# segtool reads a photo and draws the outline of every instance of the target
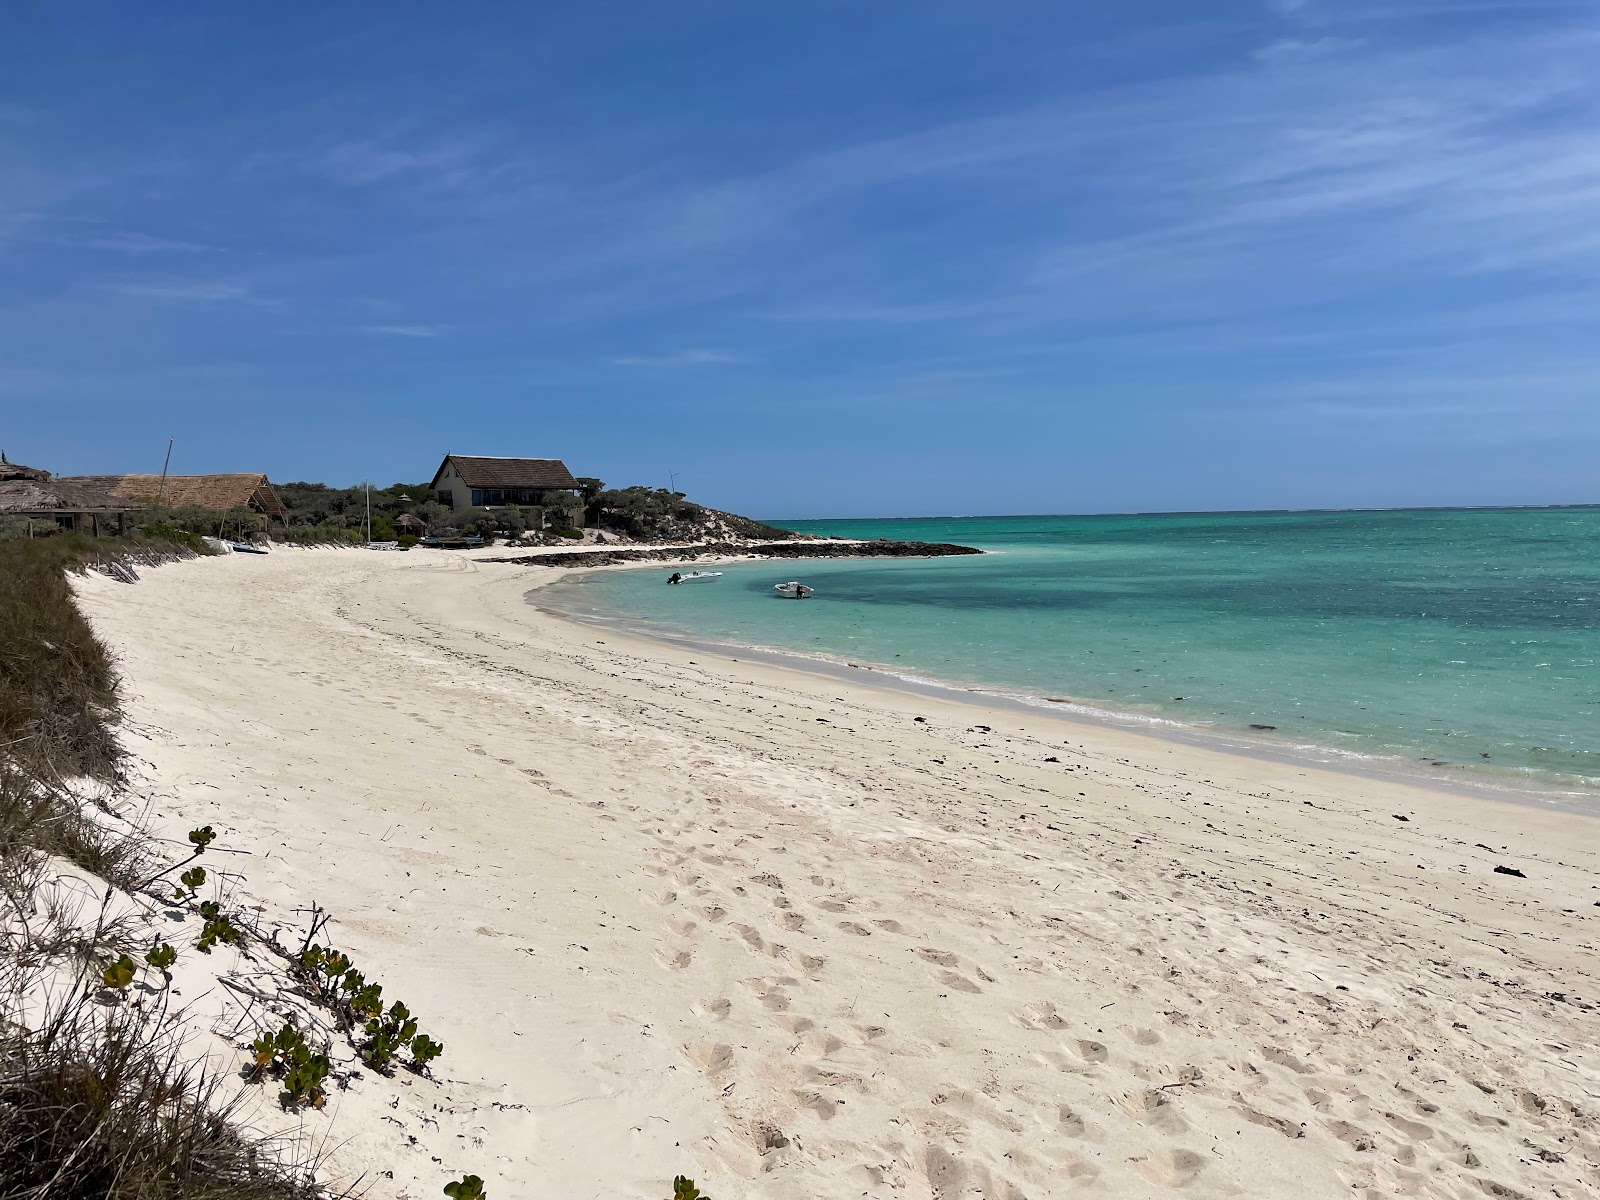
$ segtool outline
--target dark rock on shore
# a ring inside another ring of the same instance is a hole
[[[752,544],[713,543],[687,548],[655,547],[620,547],[614,550],[591,552],[561,552],[536,556],[522,555],[487,558],[480,561],[559,567],[599,566],[641,561],[681,562],[705,558],[760,557],[764,558],[935,557],[979,554],[984,552],[975,548],[951,544],[883,540],[853,543],[818,540],[814,541]]]

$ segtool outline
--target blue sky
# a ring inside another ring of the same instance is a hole
[[[67,473],[157,469],[172,434],[175,472],[262,469],[278,480],[425,480],[443,452],[556,456],[613,484],[678,482],[697,500],[762,516],[807,516],[1600,501],[1600,8],[1588,1],[1159,0],[1100,6],[1053,3],[588,3],[9,6],[0,47],[0,443],[13,458]]]

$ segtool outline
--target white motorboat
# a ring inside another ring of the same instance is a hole
[[[774,585],[774,590],[781,596],[788,598],[803,599],[813,594],[814,589],[797,581],[790,582]]]
[[[680,582],[684,583],[722,578],[723,572],[717,571],[700,571],[696,570],[685,574],[681,576]]]

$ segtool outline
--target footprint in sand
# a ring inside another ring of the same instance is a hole
[[[846,921],[839,924],[840,929],[855,935],[864,937],[871,936],[872,931],[866,927],[854,921]]]
[[[927,947],[920,947],[915,950],[916,954],[926,961],[945,967],[954,967],[959,963],[956,954]]]
[[[732,1007],[731,1001],[725,997],[720,997],[709,1000],[696,1002],[692,1007],[694,1012],[698,1015],[709,1020],[720,1021],[725,1020],[730,1014]]]
[[[1178,1111],[1168,1092],[1156,1089],[1146,1089],[1127,1096],[1120,1102],[1119,1106],[1142,1123],[1172,1134],[1180,1133],[1188,1129],[1187,1123]]]
[[[704,1042],[684,1046],[684,1054],[689,1061],[706,1075],[714,1078],[731,1070],[733,1063],[733,1048],[727,1044]]]
[[[679,970],[689,967],[693,960],[693,952],[687,949],[673,951],[664,949],[656,952],[655,957],[660,964],[668,969]]]
[[[1015,1018],[1025,1028],[1041,1031],[1052,1031],[1064,1029],[1068,1026],[1067,1020],[1061,1016],[1053,1004],[1047,1001],[1031,1003],[1025,1006]],[[926,951],[918,951],[925,957],[930,957],[932,952]],[[936,958],[931,961],[941,961]]]
[[[1152,1182],[1169,1187],[1184,1187],[1194,1181],[1206,1167],[1206,1161],[1202,1155],[1188,1149],[1176,1148],[1157,1152],[1140,1164],[1139,1169]]]
[[[1104,1044],[1093,1040],[1077,1040],[1075,1044],[1078,1054],[1084,1061],[1097,1064],[1106,1062],[1109,1057],[1108,1049]]]

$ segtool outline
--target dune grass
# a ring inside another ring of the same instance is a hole
[[[328,1195],[313,1182],[311,1167],[286,1158],[283,1147],[251,1136],[234,1124],[219,1091],[222,1081],[183,1054],[183,1019],[164,1010],[105,1001],[100,961],[121,948],[127,932],[104,918],[114,888],[132,891],[147,875],[154,851],[144,831],[94,811],[83,781],[115,786],[121,781],[121,753],[113,729],[121,711],[115,663],[74,603],[68,573],[98,567],[130,580],[139,566],[197,553],[184,539],[95,540],[76,536],[0,541],[0,1197],[104,1197],[110,1200],[310,1200]],[[51,856],[69,860],[108,886],[98,920],[63,907],[49,881]],[[39,996],[54,997],[41,1013]]]

